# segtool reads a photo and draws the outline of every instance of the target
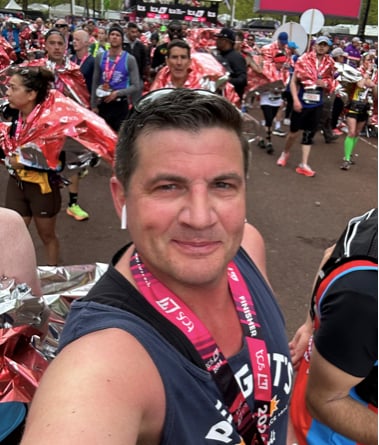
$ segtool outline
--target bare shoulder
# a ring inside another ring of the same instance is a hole
[[[37,274],[37,268],[35,251],[32,239],[23,219],[17,212],[9,209],[0,207],[0,250],[3,254],[0,260],[0,276],[3,275],[11,277],[15,279],[17,283],[26,283],[33,289],[33,294],[37,296],[41,295],[41,290],[39,280]]]
[[[58,445],[73,442],[115,444],[158,443],[165,416],[165,400],[163,384],[156,368],[147,352],[133,336],[119,329],[107,329],[89,334],[73,342],[64,348],[47,369],[32,403],[22,444],[26,445],[38,443],[41,445],[54,443]]]
[[[263,238],[260,232],[252,225],[248,223],[245,223],[244,232],[242,241],[241,245],[245,250],[251,258],[265,278],[267,279],[266,258],[265,243]]]
[[[13,233],[20,227],[24,224],[22,217],[16,212],[8,208],[0,207],[0,221],[1,235],[0,239],[3,237],[4,233]]]

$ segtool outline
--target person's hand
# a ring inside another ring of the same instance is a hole
[[[299,100],[295,100],[293,103],[293,108],[296,112],[300,113],[302,110],[302,105],[300,101]]]
[[[293,367],[296,372],[300,364],[302,358],[307,348],[310,338],[312,334],[312,324],[306,322],[297,330],[293,338],[289,343],[289,348]]]
[[[316,82],[316,86],[323,88],[326,88],[327,87],[327,83],[325,81],[321,79],[317,79]]]
[[[112,91],[110,95],[105,97],[103,100],[105,103],[109,103],[114,101],[118,98],[117,93],[117,91]]]

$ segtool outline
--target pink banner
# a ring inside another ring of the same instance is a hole
[[[285,2],[279,2],[276,0],[256,0],[255,2],[254,11],[259,12],[271,12],[293,14],[291,13],[301,14],[308,9],[318,9],[326,16],[342,17],[347,18],[359,18],[361,5],[361,0],[352,0],[348,1],[342,0],[336,0],[332,1],[328,0],[308,0],[305,7],[304,1],[300,0],[288,0]]]

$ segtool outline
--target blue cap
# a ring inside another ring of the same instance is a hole
[[[288,43],[288,36],[287,32],[281,32],[280,34],[279,32],[278,39],[281,43],[286,44]]]
[[[288,47],[293,49],[297,49],[299,48],[297,44],[295,42],[291,41],[288,42]]]

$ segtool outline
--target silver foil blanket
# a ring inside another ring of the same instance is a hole
[[[31,290],[27,283],[17,285],[11,277],[0,277],[0,402],[18,401],[23,402],[30,402],[42,376],[50,361],[55,357],[61,333],[72,301],[85,296],[92,287],[107,269],[108,265],[101,263],[56,267],[39,267],[38,272],[41,283],[43,296],[39,298],[32,295]]]

